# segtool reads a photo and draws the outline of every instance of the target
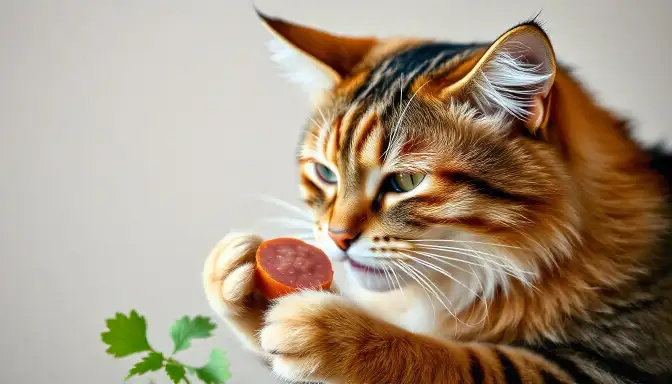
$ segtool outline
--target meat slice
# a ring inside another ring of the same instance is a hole
[[[256,253],[257,284],[262,294],[269,299],[274,299],[290,293],[305,289],[329,289],[333,278],[333,270],[329,259],[326,254],[318,248],[297,239],[289,238],[277,238],[263,242],[259,247]]]

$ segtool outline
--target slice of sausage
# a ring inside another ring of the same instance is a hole
[[[257,284],[262,294],[269,299],[274,299],[284,295],[304,289],[329,289],[333,278],[333,271],[331,263],[328,257],[323,251],[300,240],[291,238],[278,238],[264,241],[259,247],[256,253],[256,266]]]

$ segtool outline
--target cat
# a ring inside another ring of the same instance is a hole
[[[272,56],[290,80],[305,89],[314,109],[298,148],[301,196],[315,218],[315,241],[335,263],[342,263],[353,288],[348,291],[303,291],[269,303],[255,292],[253,257],[262,238],[255,234],[231,233],[221,240],[205,261],[203,283],[209,305],[283,380],[336,383],[672,383],[672,245],[670,225],[672,157],[662,149],[645,147],[634,139],[626,120],[620,119],[596,101],[565,66],[557,62],[550,39],[536,19],[517,24],[489,43],[461,44],[427,39],[358,37],[339,35],[258,12],[261,22],[273,33]]]

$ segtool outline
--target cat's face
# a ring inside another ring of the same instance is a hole
[[[319,245],[332,259],[346,262],[345,268],[349,275],[366,288],[380,290],[394,288],[402,282],[444,271],[465,281],[470,273],[480,273],[481,280],[502,282],[509,273],[528,280],[535,267],[516,257],[510,247],[530,247],[525,238],[528,227],[539,220],[545,220],[558,194],[557,183],[561,183],[561,171],[555,169],[554,155],[529,139],[502,134],[511,122],[504,115],[497,118],[478,117],[466,105],[453,104],[446,107],[440,102],[415,98],[411,101],[412,94],[401,100],[393,100],[387,111],[379,105],[359,105],[324,106],[312,120],[300,148],[300,187],[303,199],[315,214],[315,236]],[[487,271],[479,266],[488,264]]]
[[[430,289],[440,281],[489,294],[512,278],[523,281],[533,280],[537,263],[549,262],[562,253],[576,224],[567,175],[555,146],[535,137],[546,125],[546,102],[556,66],[546,36],[532,24],[507,34],[491,45],[460,45],[404,40],[386,41],[337,37],[277,20],[265,20],[285,45],[275,46],[276,59],[283,64],[291,61],[291,77],[320,93],[299,148],[300,187],[303,199],[315,215],[315,237],[320,247],[334,260],[343,261],[350,278],[370,290],[388,290],[411,283]]]

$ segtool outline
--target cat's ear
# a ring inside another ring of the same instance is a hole
[[[349,74],[358,63],[366,56],[376,43],[376,39],[340,36],[306,26],[293,23],[277,18],[270,17],[256,10],[262,22],[272,34],[274,38],[269,43],[272,60],[280,65],[284,74],[291,82],[298,83],[312,96],[318,96],[331,88]]]
[[[486,114],[504,112],[523,121],[530,131],[535,132],[546,125],[549,112],[549,94],[554,82],[556,71],[556,61],[553,48],[547,35],[539,25],[533,22],[517,25],[502,35],[492,44],[487,49],[465,76],[450,86],[448,92],[453,95],[458,94],[469,99]]]

